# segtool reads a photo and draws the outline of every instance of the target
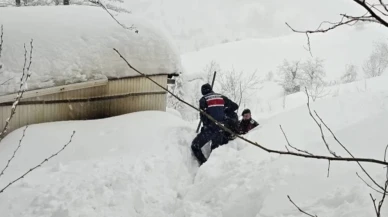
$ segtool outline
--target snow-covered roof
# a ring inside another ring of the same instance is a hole
[[[172,41],[165,32],[143,19],[130,14],[119,14],[112,12],[116,19],[126,26],[134,25],[139,32],[124,29],[101,7],[71,5],[73,6],[48,6],[26,7],[14,7],[0,8],[0,22],[4,27],[4,38],[3,51],[0,60],[4,65],[0,79],[0,83],[14,77],[9,83],[0,86],[0,94],[16,91],[12,84],[19,81],[24,61],[24,42],[29,50],[29,41],[33,38],[33,57],[31,69],[33,73],[28,84],[29,89],[33,89],[79,82],[103,77],[114,78],[140,75],[134,71],[128,68],[121,58],[114,52],[113,48],[117,48],[135,68],[149,75],[158,74],[173,74],[181,71],[180,57]]]

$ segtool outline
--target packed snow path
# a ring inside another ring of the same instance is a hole
[[[20,150],[4,177],[0,177],[0,187],[16,177],[59,149],[67,142],[72,131],[76,131],[73,141],[64,152],[44,167],[37,170],[0,195],[0,212],[5,216],[58,217],[105,216],[157,216],[192,217],[273,216],[292,217],[303,216],[287,199],[288,194],[303,208],[319,216],[334,217],[355,217],[374,216],[374,211],[369,197],[370,189],[354,175],[359,169],[356,164],[331,162],[330,178],[327,178],[327,162],[268,154],[237,139],[215,150],[208,161],[199,169],[191,154],[190,144],[195,134],[195,126],[191,125],[174,115],[164,112],[147,111],[101,120],[61,122],[29,126]],[[381,158],[387,141],[388,115],[387,109],[388,95],[384,90],[371,93],[349,94],[319,101],[313,104],[313,108],[317,110],[340,138],[356,156]],[[294,145],[315,153],[328,154],[322,143],[318,129],[308,115],[306,107],[302,106],[280,114],[261,122],[262,127],[253,131],[245,136],[272,148],[283,149],[285,142],[278,125],[282,124],[290,140]],[[22,134],[22,128],[5,137],[0,146],[0,165],[4,165],[16,146]],[[382,184],[385,173],[380,166],[366,165],[369,172]],[[341,149],[328,137],[329,142],[338,154],[344,155]],[[387,212],[386,204],[382,211]]]

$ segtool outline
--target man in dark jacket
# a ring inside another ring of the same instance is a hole
[[[238,110],[238,105],[234,103],[233,103],[232,107],[225,110],[225,115],[226,117],[224,126],[231,130],[233,133],[238,134],[239,134],[239,123],[238,116],[236,112],[237,108]],[[229,143],[228,142],[229,140],[233,140],[235,137],[234,135],[230,133],[225,131],[224,134],[224,139],[223,144]]]
[[[256,121],[252,119],[251,115],[251,111],[249,109],[245,109],[242,113],[243,118],[242,119],[239,124],[239,128],[240,134],[245,134],[251,130],[259,125]]]
[[[199,101],[201,111],[202,110],[217,121],[223,124],[225,123],[225,110],[232,109],[236,110],[239,106],[226,97],[220,94],[213,92],[212,88],[210,84],[205,84],[201,87],[201,91],[203,96]],[[200,118],[203,124],[200,132],[193,141],[191,146],[193,153],[201,165],[207,160],[203,154],[201,149],[204,145],[210,141],[212,141],[211,150],[216,148],[223,143],[223,138],[224,134],[223,130],[202,113],[200,113]]]

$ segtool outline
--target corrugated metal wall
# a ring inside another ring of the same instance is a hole
[[[138,111],[151,110],[158,110],[165,111],[166,107],[166,92],[162,89],[147,79],[142,77],[109,80],[108,85],[72,91],[32,98],[22,99],[9,126],[9,133],[13,130],[29,124],[67,120],[82,120],[109,117]],[[6,120],[10,115],[12,103],[0,104],[0,130],[4,127]],[[167,88],[167,75],[159,75],[155,76],[150,76],[153,80]]]

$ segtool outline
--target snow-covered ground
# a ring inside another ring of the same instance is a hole
[[[182,120],[174,110],[167,112],[140,112],[106,119],[89,121],[73,121],[33,125],[28,128],[20,150],[4,176],[0,177],[0,187],[4,185],[62,147],[68,140],[73,130],[77,131],[72,142],[61,154],[0,195],[0,212],[5,216],[53,216],[57,217],[78,216],[248,216],[284,216],[291,217],[302,216],[288,200],[287,195],[308,212],[327,217],[349,216],[356,217],[373,216],[374,212],[368,193],[380,197],[359,180],[354,172],[361,172],[356,164],[331,162],[330,177],[327,178],[328,162],[269,154],[238,139],[213,151],[208,162],[199,168],[191,155],[190,144],[195,134],[195,125]],[[356,156],[382,159],[388,136],[385,132],[388,127],[388,88],[384,77],[380,77],[365,92],[349,92],[317,101],[311,105],[325,120],[341,140]],[[308,115],[306,106],[302,105],[262,121],[260,127],[245,136],[273,149],[284,149],[286,143],[279,128],[281,124],[293,145],[316,153],[328,155],[319,133],[319,129]],[[7,136],[0,144],[0,163],[1,169],[17,145],[24,129],[20,129]],[[385,173],[382,167],[365,164],[369,172],[382,184]],[[347,156],[331,137],[326,136],[333,150],[343,156]],[[383,217],[388,213],[388,205],[383,206]],[[347,89],[356,88],[356,84],[348,84]]]
[[[233,217],[299,217],[304,216],[288,201],[287,194],[304,210],[322,217],[357,217],[374,216],[374,209],[368,193],[381,198],[356,177],[356,172],[362,173],[356,163],[345,163],[331,162],[328,178],[328,161],[315,160],[269,154],[238,139],[215,150],[205,164],[199,168],[191,153],[190,144],[195,135],[197,120],[186,121],[184,115],[169,108],[167,112],[147,111],[98,120],[48,123],[29,126],[20,148],[10,166],[0,178],[0,189],[19,176],[67,144],[72,132],[76,131],[72,141],[63,152],[0,194],[0,216],[21,217],[75,217],[104,216]],[[330,94],[311,104],[312,108],[316,110],[341,140],[355,156],[382,159],[388,136],[385,131],[388,127],[388,75],[347,84],[329,87]],[[320,155],[329,155],[321,139],[319,130],[308,114],[305,95],[301,92],[284,98],[280,87],[275,81],[265,81],[248,105],[261,126],[249,133],[246,137],[272,149],[285,150],[286,142],[278,125],[283,127],[292,145]],[[195,78],[205,65],[214,60],[219,63],[223,71],[233,67],[238,71],[250,72],[257,69],[263,77],[286,58],[293,61],[310,55],[303,48],[306,42],[304,35],[295,35],[264,39],[252,39],[219,45],[183,55],[182,62],[185,68],[185,78]],[[345,29],[322,36],[313,36],[311,41],[314,55],[326,59],[325,66],[328,74],[334,78],[343,71],[346,63],[360,64],[371,52],[373,40],[380,40],[383,30],[378,27],[368,27],[363,30]],[[8,135],[0,144],[0,170],[4,167],[18,145],[23,132],[23,127]],[[199,30],[174,29],[175,40],[182,34],[182,41],[191,40],[190,34],[207,36],[201,22],[188,25],[183,21],[180,26],[197,26]],[[256,3],[240,10],[248,11],[246,19],[236,21],[233,26],[261,17]],[[370,173],[382,185],[386,171],[380,166],[364,164]],[[195,15],[204,20],[218,21],[215,19],[204,19],[218,4],[225,3],[232,9],[237,4],[218,1],[208,9]],[[214,43],[227,30],[236,31],[228,26],[219,26],[218,32],[207,42],[200,38],[202,45]],[[200,89],[193,89],[198,83],[186,84],[186,99],[193,99]],[[327,140],[334,151],[342,156],[347,155],[327,133]],[[17,35],[19,41],[27,42],[32,34],[39,34],[30,27],[25,29],[29,34]],[[95,52],[86,49],[81,61],[104,62],[88,55]],[[87,41],[101,41],[96,38],[101,32],[76,43],[85,46]],[[21,60],[14,49],[15,58],[8,56],[7,62],[15,62],[15,68]],[[50,31],[55,41],[68,37]],[[105,46],[111,46],[122,43],[117,37]],[[105,30],[104,25],[92,18],[99,30]],[[39,51],[39,40],[35,40],[37,56],[44,57]],[[383,206],[383,217],[388,215],[388,203]],[[215,17],[223,17],[231,11],[226,9]],[[203,8],[199,1],[191,1],[198,8]],[[62,52],[58,52],[56,59],[65,59]],[[141,13],[152,14],[155,8],[151,8]],[[54,16],[59,20],[66,19],[70,16]],[[52,17],[60,8],[50,11]],[[42,63],[38,64],[38,68],[47,69]],[[185,14],[188,10],[181,10],[178,14]],[[149,20],[161,19],[156,15]],[[252,36],[258,33],[246,31]],[[148,3],[139,0],[139,5]],[[186,19],[195,22],[200,19]],[[4,52],[12,50],[7,46]],[[81,20],[86,24],[90,20]],[[366,44],[364,38],[371,41]],[[108,17],[107,22],[114,22]],[[17,26],[12,29],[17,33]],[[191,4],[186,6],[192,10]],[[55,58],[49,55],[45,58]]]

